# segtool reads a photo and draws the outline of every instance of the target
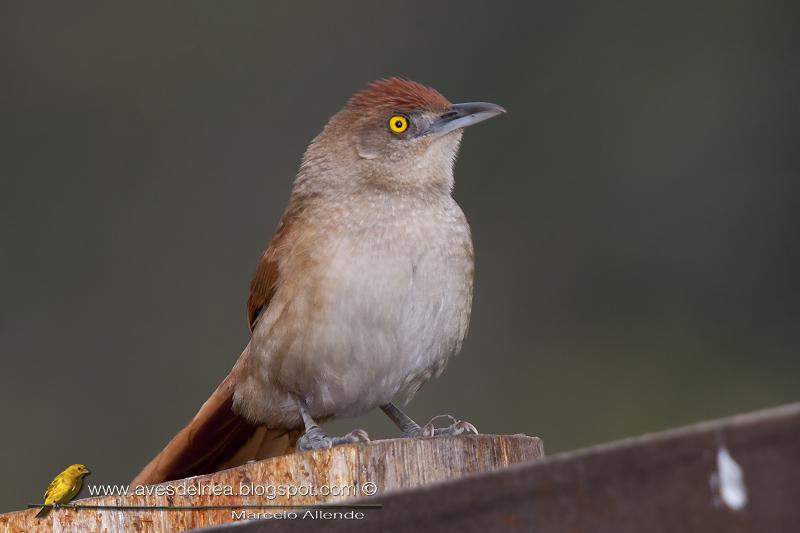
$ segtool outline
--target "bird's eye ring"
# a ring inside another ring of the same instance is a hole
[[[398,134],[404,133],[408,128],[409,124],[407,116],[397,114],[399,115],[393,115],[389,120],[389,127],[392,132]]]

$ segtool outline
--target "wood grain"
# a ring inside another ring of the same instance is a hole
[[[363,496],[360,487],[373,482],[379,496],[401,489],[412,488],[461,477],[467,474],[490,471],[543,457],[543,442],[537,437],[478,435],[377,441],[364,445],[346,445],[327,450],[286,455],[252,463],[208,475],[151,486],[184,490],[179,487],[205,487],[206,495],[198,496],[163,495],[94,497],[76,501],[80,505],[167,506],[286,505],[335,504]],[[71,531],[111,531],[176,532],[227,523],[233,520],[232,510],[130,510],[54,509],[46,519],[38,520],[34,517],[36,509],[0,514],[0,532]],[[273,499],[264,496],[213,495],[210,490],[225,491],[227,486],[238,494],[240,487],[262,487],[273,486],[321,488],[334,486],[346,488],[352,494],[277,496]],[[280,509],[262,509],[261,512],[274,512]]]

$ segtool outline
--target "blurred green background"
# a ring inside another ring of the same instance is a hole
[[[550,453],[800,399],[798,388],[800,224],[800,35],[797,3],[745,2],[642,3],[558,2],[198,2],[194,3],[19,2],[0,6],[0,354],[0,417],[3,423],[0,511],[35,503],[54,474],[71,462],[86,462],[94,473],[88,483],[126,483],[194,413],[229,369],[247,341],[244,306],[250,276],[285,204],[302,150],[350,94],[376,78],[399,74],[435,86],[453,101],[488,100],[507,107],[508,115],[467,131],[456,171],[456,196],[472,224],[477,255],[476,291],[470,337],[443,377],[425,387],[408,409],[421,422],[444,411],[473,422],[484,432],[541,434]],[[332,432],[363,425],[375,438],[396,434],[381,414],[331,424]]]

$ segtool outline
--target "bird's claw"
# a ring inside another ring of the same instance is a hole
[[[297,441],[297,450],[304,451],[324,449],[343,444],[365,443],[370,441],[368,434],[362,429],[356,429],[343,436],[335,437],[328,436],[323,432],[319,426],[315,426],[304,433]]]
[[[370,438],[367,432],[363,429],[357,428],[345,435],[340,437],[334,437],[333,440],[334,441],[333,445],[351,443],[366,443],[370,442]]]
[[[450,415],[439,415],[430,420],[422,429],[421,436],[425,437],[442,436],[455,436],[465,434],[479,434],[478,430],[472,423],[456,419]],[[436,419],[442,417],[448,418],[453,422],[450,426],[443,428],[436,428],[433,423]]]

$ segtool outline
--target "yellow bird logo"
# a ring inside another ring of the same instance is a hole
[[[46,517],[50,510],[55,505],[67,503],[75,497],[80,491],[82,487],[84,477],[91,473],[84,464],[73,464],[68,467],[62,472],[55,477],[48,487],[44,494],[44,505],[35,516],[38,518]]]

